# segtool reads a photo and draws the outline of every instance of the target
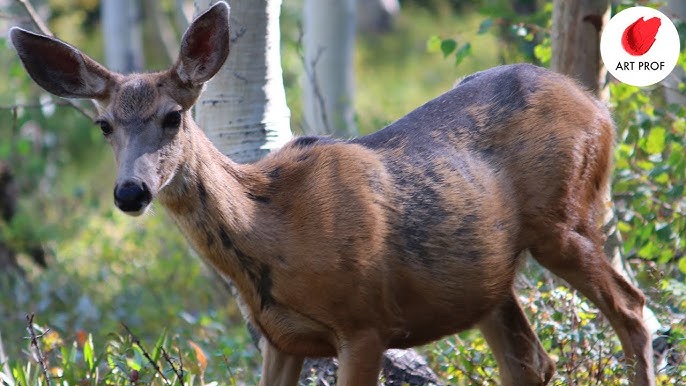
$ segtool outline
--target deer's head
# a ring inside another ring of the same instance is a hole
[[[57,39],[32,33],[16,27],[10,30],[11,39],[27,71],[33,80],[50,93],[67,98],[85,98],[94,100],[98,108],[97,123],[113,149],[118,170],[114,191],[115,204],[123,211],[132,215],[139,215],[145,211],[157,193],[171,181],[184,160],[185,151],[189,145],[188,135],[184,135],[192,118],[189,111],[201,92],[203,84],[219,70],[229,54],[229,7],[225,2],[219,2],[194,20],[183,36],[179,56],[175,64],[167,71],[155,73],[123,75],[110,71],[75,48]]]

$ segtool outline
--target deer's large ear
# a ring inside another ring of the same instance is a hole
[[[10,37],[26,70],[35,82],[49,92],[61,97],[74,98],[85,98],[100,99],[106,97],[108,85],[112,75],[107,69],[75,48],[57,39],[33,33],[14,26],[10,31]]]
[[[172,69],[183,83],[189,83],[197,86],[212,78],[221,67],[227,58],[229,51],[229,6],[224,2],[219,2],[195,19],[184,34],[181,45],[179,58]]]

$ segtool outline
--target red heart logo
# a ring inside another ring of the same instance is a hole
[[[641,56],[648,52],[656,40],[655,37],[661,24],[660,18],[656,17],[646,20],[642,17],[641,17],[626,28],[622,35],[622,45],[626,52],[634,56]]]

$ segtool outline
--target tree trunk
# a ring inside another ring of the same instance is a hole
[[[554,0],[553,17],[553,22],[551,34],[551,46],[552,50],[551,67],[554,71],[568,75],[576,79],[586,88],[592,92],[602,100],[607,102],[609,98],[609,90],[606,84],[607,71],[602,62],[599,49],[601,32],[610,17],[610,0],[582,0],[578,1]],[[604,220],[604,230],[607,237],[604,250],[615,269],[628,279],[631,283],[636,283],[635,276],[624,255],[622,249],[623,243],[617,225],[618,221],[613,205],[609,205]],[[644,319],[651,333],[655,334],[661,326],[650,308],[644,307]],[[611,202],[611,190],[607,189],[606,201]]]
[[[196,106],[196,119],[213,143],[235,162],[247,163],[256,161],[272,150],[280,147],[291,138],[290,123],[290,111],[287,107],[280,63],[280,32],[279,28],[280,0],[235,0],[230,3],[231,43],[229,57],[223,68],[207,85]],[[206,9],[211,1],[195,1],[196,12]]]
[[[220,150],[237,162],[254,162],[272,150],[278,148],[291,138],[289,119],[290,113],[286,104],[280,61],[280,46],[279,15],[281,0],[233,0],[231,4],[231,52],[226,63],[220,71],[207,85],[196,106],[196,120]],[[389,350],[384,359],[384,373],[389,385],[407,384],[412,385],[438,384],[436,376],[417,353],[412,350]],[[321,376],[317,381],[322,385],[335,379],[337,364],[332,358],[319,359],[306,359],[301,378],[302,384],[311,384],[306,380],[314,374]],[[220,283],[236,296],[241,312],[246,315],[234,286],[228,278],[220,276],[210,268],[218,277]],[[210,0],[195,0],[195,14],[209,8]],[[248,323],[248,329],[258,347],[262,337],[258,329]]]
[[[102,0],[101,13],[105,51],[105,64],[109,69],[122,73],[140,72],[144,67],[141,20],[139,2],[132,0]]]
[[[398,14],[400,10],[400,5],[398,0],[356,0],[356,18],[357,30],[370,33],[385,33],[391,30],[395,18]]]
[[[580,81],[583,86],[594,93],[603,100],[607,100],[609,96],[605,87],[607,72],[602,62],[599,49],[601,31],[609,19],[610,11],[610,0],[582,0],[576,1],[554,0],[553,17],[551,36],[551,46],[552,50],[551,67],[554,71],[568,75]]]
[[[305,76],[303,87],[304,130],[309,134],[328,134],[345,138],[355,135],[357,131],[355,126],[353,101],[354,85],[353,57],[355,37],[355,0],[305,0],[303,14],[303,41]]]

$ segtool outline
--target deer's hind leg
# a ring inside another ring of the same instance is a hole
[[[531,253],[537,261],[582,293],[594,303],[608,319],[620,339],[630,370],[632,384],[636,386],[646,386],[655,385],[654,377],[651,338],[643,320],[644,295],[617,272],[613,268],[604,254],[599,235],[585,234],[580,230],[572,230],[565,224],[560,224],[559,227],[549,227],[538,245],[531,248]]]
[[[554,364],[545,351],[525,315],[512,289],[507,298],[501,303],[483,319],[479,322],[478,326],[497,360],[502,386],[529,385],[547,385],[554,372]]]

